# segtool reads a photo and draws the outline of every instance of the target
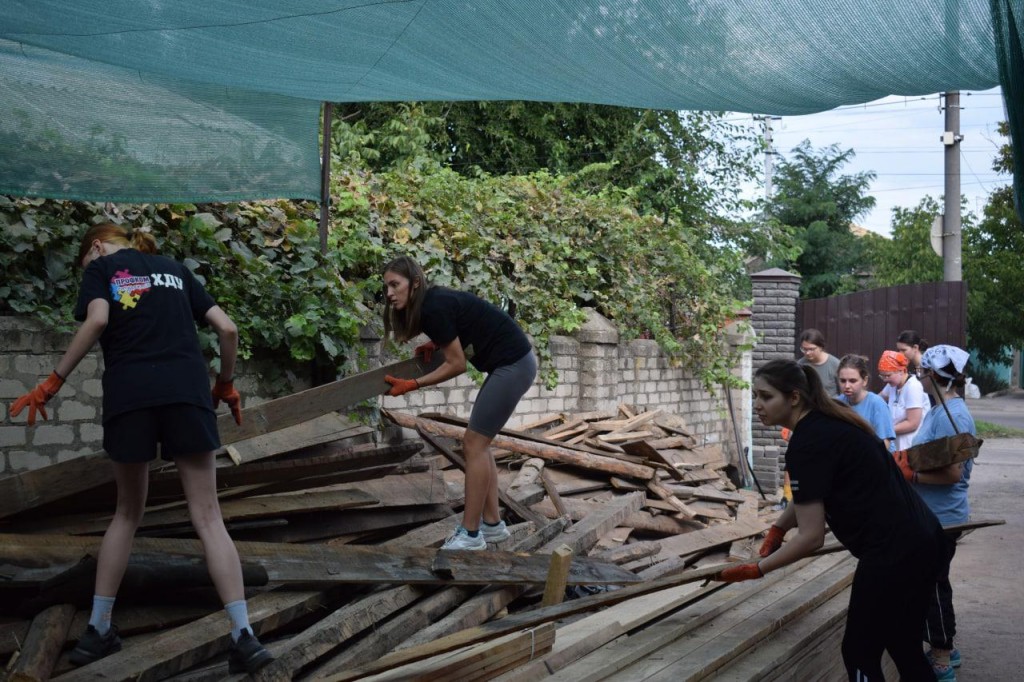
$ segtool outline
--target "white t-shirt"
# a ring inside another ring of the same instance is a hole
[[[898,390],[890,385],[885,386],[881,395],[888,403],[894,426],[906,419],[907,409],[922,408],[921,424],[930,407],[930,402],[920,382],[917,377],[910,375],[902,387]],[[910,447],[917,430],[903,434],[896,434],[895,450],[903,450]]]

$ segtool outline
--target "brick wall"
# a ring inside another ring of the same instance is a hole
[[[550,340],[551,362],[558,375],[558,385],[549,390],[539,380],[524,397],[509,424],[513,427],[554,413],[615,409],[620,403],[635,404],[641,409],[661,409],[684,416],[699,443],[724,443],[729,454],[734,450],[733,429],[722,390],[710,395],[692,373],[667,359],[653,340],[620,341],[618,332],[609,321],[594,312],[574,336],[555,336]],[[0,317],[0,416],[0,476],[69,459],[101,449],[102,429],[100,425],[102,357],[97,350],[87,356],[48,406],[51,420],[26,428],[26,411],[13,421],[8,413],[10,403],[48,376],[68,344],[70,336],[48,333],[30,319]],[[468,418],[479,387],[467,374],[440,385],[397,397],[382,397],[383,407],[414,412],[441,411]],[[255,405],[269,397],[264,368],[259,362],[239,363],[235,382],[243,396],[243,406]],[[749,391],[733,391],[733,401],[744,444],[749,446]],[[363,341],[369,367],[381,362],[379,338],[365,330]],[[734,373],[749,380],[751,361],[748,351]],[[290,391],[309,387],[304,377],[291,377]],[[746,341],[741,335],[729,335],[736,346]]]
[[[799,301],[800,276],[779,269],[771,269],[751,275],[754,296],[751,324],[757,332],[757,343],[752,354],[753,371],[774,359],[793,359],[797,332],[797,308]],[[754,473],[765,490],[776,491],[781,484],[784,461],[785,444],[780,437],[781,430],[778,426],[764,427],[755,418],[752,422],[752,455]]]

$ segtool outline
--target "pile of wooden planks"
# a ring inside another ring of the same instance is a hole
[[[384,417],[418,433],[397,445],[376,444],[375,431],[342,417],[331,408],[345,399],[318,389],[317,402],[297,394],[243,413],[254,425],[224,432],[227,446],[218,459],[218,485],[223,515],[241,554],[253,627],[278,659],[258,675],[261,679],[329,678],[422,679],[488,679],[535,662],[555,645],[557,614],[585,613],[659,588],[656,578],[684,586],[704,574],[690,567],[746,550],[745,541],[766,528],[755,496],[735,489],[722,473],[725,463],[719,446],[697,447],[680,416],[621,407],[616,413],[559,414],[499,435],[493,446],[501,465],[501,498],[513,537],[485,552],[440,552],[436,549],[459,522],[463,491],[461,441],[466,423],[448,416],[383,413]],[[0,480],[0,645],[11,679],[223,679],[226,674],[227,624],[208,579],[173,466],[154,464],[148,505],[114,614],[125,642],[123,651],[81,669],[71,669],[65,657],[85,625],[100,538],[109,521],[116,493],[100,454]]]

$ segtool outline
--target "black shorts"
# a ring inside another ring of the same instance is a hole
[[[104,424],[103,447],[112,460],[123,463],[139,463],[151,461],[159,454],[164,460],[171,460],[177,457],[209,452],[218,449],[220,445],[215,413],[208,409],[189,404],[172,404],[140,409],[116,415]]]

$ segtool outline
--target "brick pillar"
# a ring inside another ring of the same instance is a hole
[[[580,411],[615,410],[619,403],[617,390],[619,381],[618,360],[618,350],[619,332],[611,322],[593,309],[587,309],[588,318],[574,335],[579,342],[579,352],[580,356],[579,369],[580,391],[579,407]]]
[[[793,359],[797,328],[797,308],[800,298],[799,290],[801,281],[801,276],[776,268],[752,274],[753,300],[751,323],[757,335],[758,342],[753,351],[752,363],[754,371],[768,362],[777,359]],[[765,490],[777,490],[781,486],[785,444],[780,437],[780,430],[778,426],[766,427],[754,418],[752,428],[754,474]]]

